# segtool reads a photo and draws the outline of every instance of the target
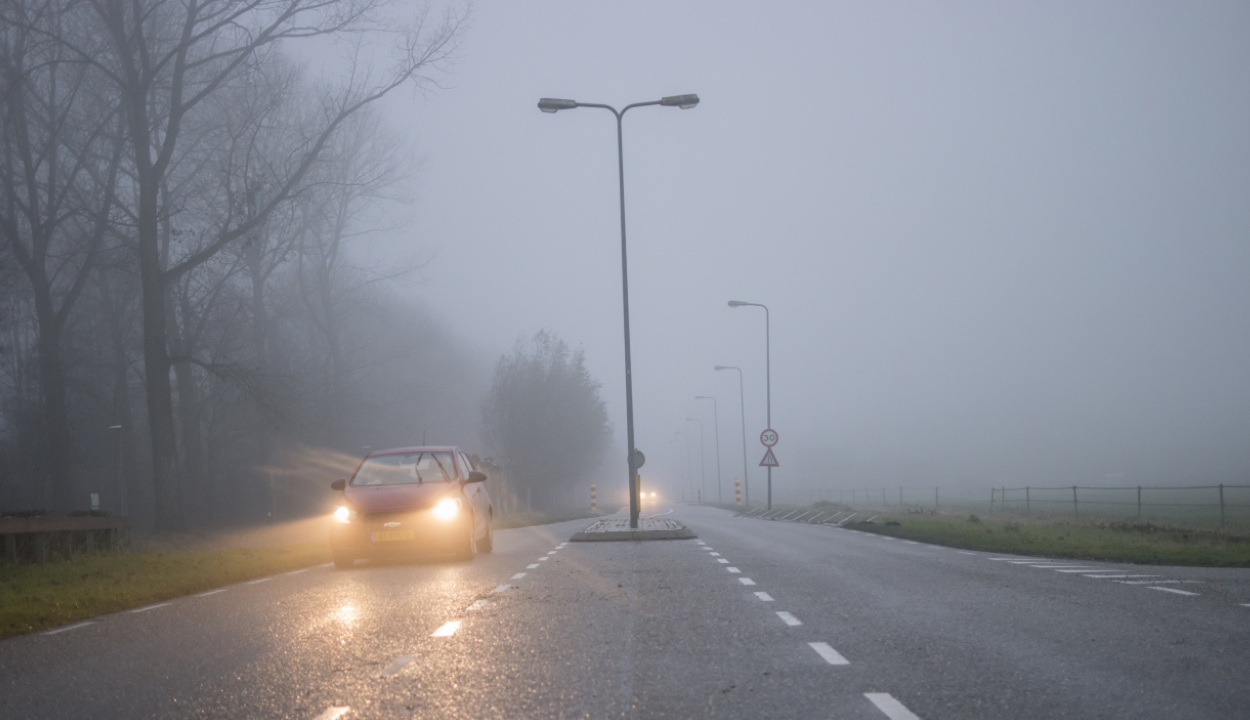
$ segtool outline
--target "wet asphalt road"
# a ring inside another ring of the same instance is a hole
[[[721,510],[682,506],[672,514],[698,532],[699,540],[638,543],[564,543],[585,521],[497,532],[495,553],[466,562],[360,565],[344,572],[325,566],[182,599],[152,609],[106,616],[87,626],[0,642],[0,718],[288,718],[295,720],[377,718],[925,718],[1246,718],[1250,709],[1250,571],[1042,561],[926,546],[848,530],[733,518]]]

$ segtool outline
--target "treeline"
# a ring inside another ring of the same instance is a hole
[[[403,30],[371,0],[198,0],[10,0],[0,4],[0,400],[0,509],[84,510],[90,492],[99,492],[104,509],[160,529],[257,519],[276,509],[273,473],[302,444],[341,451],[343,457],[358,456],[363,444],[415,444],[420,429],[472,424],[473,364],[451,335],[416,308],[406,306],[380,281],[409,267],[381,273],[358,266],[348,250],[352,239],[378,226],[382,206],[395,199],[413,166],[370,108],[398,87],[429,84],[457,45],[465,15],[458,10],[418,18]],[[310,81],[288,53],[293,44],[317,38],[328,47],[349,49],[347,79],[338,85]],[[378,36],[399,40],[396,47],[369,47]],[[392,58],[383,69],[373,58]]]

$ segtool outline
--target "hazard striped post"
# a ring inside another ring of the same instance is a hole
[[[741,481],[739,478],[735,478],[734,482],[735,492],[735,501],[736,505],[740,506],[744,503],[742,502],[741,485]]]
[[[592,512],[597,510],[597,495],[596,484],[592,483],[590,486],[590,507]]]

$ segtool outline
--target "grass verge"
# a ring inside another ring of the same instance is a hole
[[[110,613],[122,611],[224,586],[331,561],[326,542],[273,547],[176,552],[98,553],[43,565],[0,565],[0,639],[38,631]]]
[[[1147,564],[1194,566],[1250,567],[1250,533],[1203,529],[1181,528],[1151,523],[1110,522],[1088,523],[1046,522],[1025,519],[982,519],[975,515],[951,516],[882,513],[878,523],[855,523],[855,529],[934,544],[988,552]]]
[[[494,518],[492,525],[493,529],[497,530],[541,525],[587,518],[597,518],[610,515],[616,511],[616,507],[606,507],[595,512],[585,509],[549,512],[521,512],[511,513]]]

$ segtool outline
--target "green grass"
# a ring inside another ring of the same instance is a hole
[[[1149,523],[1114,522],[1048,522],[1025,519],[983,519],[975,515],[923,515],[882,513],[878,522],[854,524],[855,529],[945,546],[1000,553],[1147,564],[1199,566],[1250,567],[1250,532],[1185,528]]]
[[[70,560],[54,561],[44,565],[0,565],[0,639],[50,628],[110,613],[117,612],[278,573],[329,562],[329,547],[325,542],[274,547],[180,552],[116,552],[79,555]]]

